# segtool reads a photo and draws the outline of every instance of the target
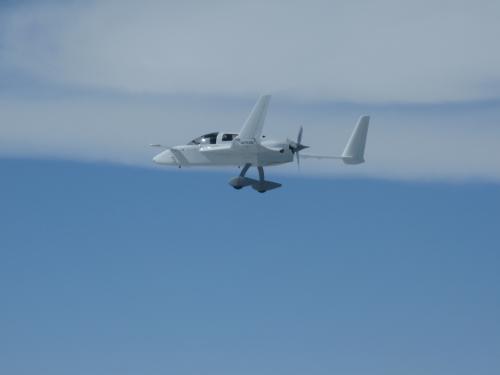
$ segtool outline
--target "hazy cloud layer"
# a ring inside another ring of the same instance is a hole
[[[22,2],[0,7],[0,154],[56,157],[149,165],[154,151],[144,146],[151,142],[178,144],[212,130],[238,130],[259,93],[269,92],[275,94],[265,129],[267,136],[279,138],[294,137],[299,125],[305,126],[304,140],[314,153],[336,154],[341,151],[356,119],[365,112],[372,115],[366,164],[352,168],[332,161],[304,161],[303,173],[340,174],[409,179],[478,179],[500,181],[500,52],[496,40],[500,32],[500,1],[478,1],[405,2],[397,1],[320,1],[184,2],[103,0],[99,1],[72,1]],[[295,171],[294,165],[272,171]]]
[[[149,149],[146,145],[156,142],[168,145],[182,144],[199,135],[214,130],[238,131],[253,104],[251,100],[178,99],[166,97],[141,98],[133,95],[108,98],[71,97],[36,100],[0,99],[0,109],[3,124],[0,133],[0,153],[5,155],[61,157],[80,160],[105,161],[147,166],[152,166],[151,158],[157,150]],[[350,175],[419,180],[438,179],[500,181],[500,129],[498,122],[500,106],[492,105],[464,108],[460,106],[443,109],[430,106],[404,107],[369,107],[372,118],[367,149],[367,163],[360,166],[345,166],[337,161],[318,161],[304,160],[302,174]],[[280,139],[295,138],[299,125],[305,125],[304,142],[312,147],[308,152],[335,155],[341,152],[356,120],[365,108],[355,105],[323,105],[292,103],[276,98],[270,109],[264,132],[268,137]],[[295,166],[273,168],[270,173],[295,172]]]
[[[2,65],[19,68],[39,78],[61,83],[134,92],[224,94],[255,95],[266,90],[293,97],[357,101],[412,101],[421,102],[471,100],[494,98],[500,96],[500,50],[498,46],[500,2],[496,0],[466,1],[286,1],[192,1],[184,2],[152,1],[101,0],[72,2],[35,2],[3,9],[1,20]]]

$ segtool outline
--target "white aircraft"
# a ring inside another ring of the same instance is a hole
[[[242,168],[239,176],[232,178],[228,183],[236,189],[249,186],[261,193],[280,187],[279,183],[265,180],[264,173],[264,167],[288,163],[295,159],[300,166],[300,151],[309,147],[301,143],[303,130],[301,126],[296,141],[289,140],[281,141],[267,140],[262,134],[264,122],[271,96],[266,95],[259,98],[239,133],[212,132],[201,136],[184,145],[168,147],[157,144],[149,145],[166,149],[155,156],[152,161],[159,164],[182,167],[193,166],[234,166]],[[364,153],[370,116],[361,116],[341,156],[302,155],[303,158],[330,159],[340,159],[346,164],[359,164],[364,162]],[[257,167],[259,176],[258,180],[246,177],[246,174],[251,166]]]

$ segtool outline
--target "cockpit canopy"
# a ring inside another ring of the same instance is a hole
[[[213,132],[215,133],[211,133],[203,135],[194,139],[190,142],[187,144],[192,145],[197,145],[202,143],[203,142],[205,143],[216,144],[217,136],[218,136],[218,132]]]
[[[221,142],[231,141],[238,136],[238,134],[226,133],[224,135],[223,133],[221,140],[223,141]]]
[[[203,143],[208,144],[214,144],[222,142],[227,142],[231,141],[235,138],[236,138],[238,134],[228,133],[224,133],[220,135],[219,136],[219,132],[212,132],[214,133],[209,133],[196,138],[189,142],[188,145],[198,145]]]

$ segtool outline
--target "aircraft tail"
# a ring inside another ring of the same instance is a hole
[[[352,133],[342,154],[342,159],[345,164],[359,164],[364,162],[364,154],[367,136],[370,117],[365,115],[360,117],[357,124]]]

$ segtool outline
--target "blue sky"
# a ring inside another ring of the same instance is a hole
[[[0,373],[13,375],[242,374],[381,374],[491,375],[500,371],[500,264],[498,226],[500,214],[500,69],[500,55],[497,48],[499,2],[409,2],[403,5],[383,0],[364,4],[340,1],[292,2],[284,13],[282,2],[189,2],[181,4],[149,0],[144,2],[104,0],[87,2],[31,1],[0,3],[0,314]],[[372,115],[365,165],[355,167],[304,160],[299,174],[294,165],[267,169],[267,176],[285,186],[265,194],[231,189],[226,183],[238,170],[182,170],[154,167],[149,143],[178,144],[213,130],[238,131],[259,93],[274,94],[264,131],[270,138],[294,138],[300,125],[305,126],[304,139],[314,153],[336,154],[342,149],[357,118],[366,112]]]
[[[3,180],[1,201],[1,309],[0,372],[14,374],[156,374],[168,372],[180,374],[280,373],[409,374],[494,374],[500,366],[499,242],[497,232],[500,203],[498,186],[482,184],[406,183],[359,179],[282,178],[285,187],[274,194],[259,195],[251,191],[234,191],[222,183],[232,174],[179,172],[56,161],[2,159]]]

